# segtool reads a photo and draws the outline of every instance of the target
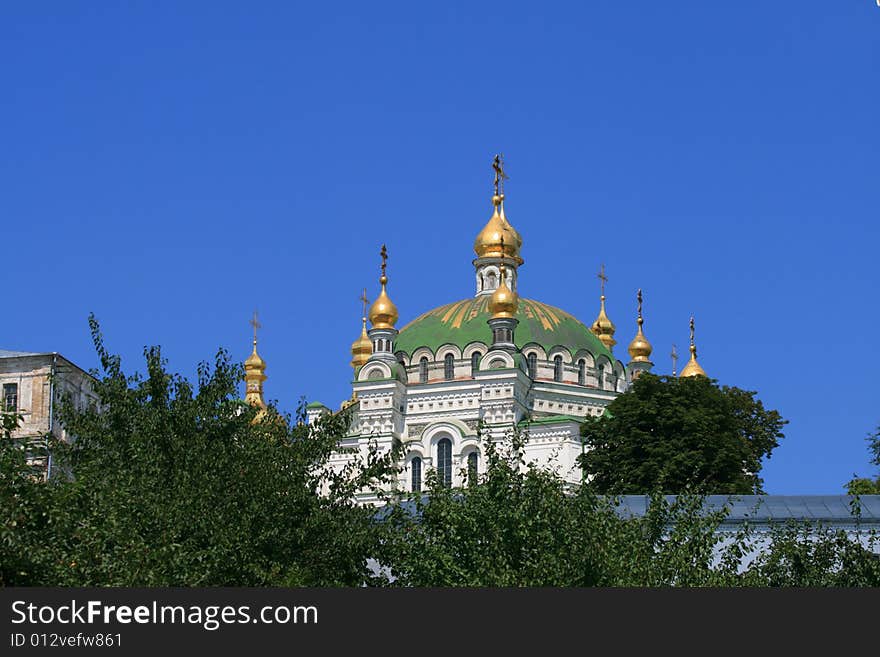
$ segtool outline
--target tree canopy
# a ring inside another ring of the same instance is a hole
[[[643,494],[655,491],[672,494],[687,490],[705,493],[761,493],[762,481],[759,475],[763,459],[769,456],[784,436],[781,428],[787,423],[776,410],[767,410],[753,392],[720,385],[703,376],[682,378],[644,374],[635,380],[632,387],[611,402],[603,416],[589,420],[581,427],[586,450],[580,463],[590,484],[597,492],[616,494]]]
[[[58,585],[231,585],[360,585],[373,576],[366,563],[379,539],[371,511],[354,504],[356,490],[375,485],[394,473],[393,454],[374,453],[338,473],[327,466],[330,454],[347,431],[349,419],[344,413],[330,416],[311,426],[283,417],[271,408],[268,416],[256,422],[257,410],[237,398],[243,370],[220,350],[212,366],[201,364],[195,386],[180,375],[169,373],[158,348],[145,349],[146,377],[124,375],[119,358],[107,353],[96,320],[91,320],[93,337],[104,372],[95,385],[98,402],[93,408],[77,408],[64,401],[60,406],[60,419],[76,440],[70,446],[56,446],[55,462],[66,475],[36,486],[23,474],[10,480],[21,485],[4,496],[4,509],[19,509],[17,554],[37,554],[39,563],[22,563],[4,574],[4,583],[46,583]],[[10,472],[22,473],[22,462],[10,463]],[[21,503],[32,498],[36,501],[27,510]]]
[[[878,473],[875,479],[855,476],[846,486],[848,493],[852,495],[869,495],[880,494],[880,473]],[[871,456],[870,461],[873,465],[880,466],[880,425],[876,430],[868,435],[867,439]]]

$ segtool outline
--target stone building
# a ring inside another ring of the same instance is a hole
[[[67,396],[80,408],[97,401],[92,385],[94,380],[91,375],[58,353],[35,353],[0,350],[0,406],[4,412],[16,412],[23,418],[13,437],[35,446],[45,444],[45,437],[50,434],[61,440],[68,441],[72,438],[57,419],[57,407],[59,400]],[[52,475],[52,459],[50,453],[47,458],[40,457],[36,462],[43,466],[46,478]]]
[[[343,405],[353,408],[352,431],[340,446],[364,453],[372,441],[387,450],[398,439],[406,446],[400,488],[420,491],[427,470],[433,467],[448,485],[461,485],[470,474],[484,472],[484,440],[503,441],[516,429],[527,434],[526,459],[553,467],[571,483],[582,481],[577,459],[583,448],[578,429],[586,417],[602,415],[606,406],[643,371],[650,371],[652,348],[643,331],[642,294],[638,293],[637,329],[628,349],[629,361],[619,360],[613,353],[616,329],[605,311],[604,266],[600,273],[601,291],[598,317],[589,327],[565,310],[518,295],[523,240],[506,216],[502,162],[496,157],[492,216],[474,240],[474,295],[428,310],[398,330],[399,311],[388,294],[387,251],[383,245],[379,294],[367,313],[365,295],[361,335],[352,345],[354,376],[352,398]],[[681,375],[706,375],[697,362],[692,332],[690,360]],[[332,410],[314,401],[306,410],[310,421]],[[341,450],[332,461],[341,467],[353,457]]]

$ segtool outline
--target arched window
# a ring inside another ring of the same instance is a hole
[[[444,377],[446,380],[450,380],[454,379],[454,356],[451,354],[447,354],[444,359]]]
[[[471,357],[471,375],[475,376],[479,369],[479,362],[481,358],[481,352],[474,352]]]
[[[580,359],[578,362],[578,385],[585,385],[586,368],[586,364],[584,359]]]
[[[437,470],[440,483],[446,487],[450,487],[452,482],[452,442],[447,438],[443,438],[437,444]]]
[[[419,362],[419,379],[420,383],[427,383],[428,379],[428,358],[423,356]]]
[[[558,355],[554,357],[554,380],[560,383],[563,379],[563,361],[562,356]]]
[[[597,384],[599,389],[604,389],[604,372],[603,367],[600,363],[597,367]]]
[[[420,492],[422,487],[422,460],[418,457],[414,457],[411,462],[411,484],[413,492]]]
[[[468,482],[471,486],[477,482],[478,470],[478,455],[476,451],[468,453],[468,465],[467,469],[468,475]]]
[[[537,354],[534,352],[530,352],[527,356],[528,373],[531,378],[534,379],[537,377]]]
[[[487,289],[494,290],[497,286],[497,280],[495,272],[489,272],[487,276]]]

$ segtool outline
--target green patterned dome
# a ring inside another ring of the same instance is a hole
[[[453,344],[462,349],[473,341],[491,345],[491,331],[487,323],[491,315],[488,309],[489,294],[445,305],[426,312],[401,329],[395,345],[395,351],[403,351],[411,356],[419,347],[427,347],[435,353],[439,347],[445,344]],[[520,348],[529,343],[538,343],[547,351],[558,345],[568,348],[573,356],[581,349],[586,349],[596,357],[604,355],[614,362],[614,356],[584,324],[565,311],[534,300],[520,298],[516,318],[520,321],[515,331],[515,345]]]

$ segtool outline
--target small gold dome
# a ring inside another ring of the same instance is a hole
[[[689,361],[682,370],[679,376],[682,378],[697,376],[707,376],[705,372],[696,359],[696,351],[694,345],[691,348],[691,357]]]
[[[254,344],[252,353],[246,360],[244,364],[246,372],[250,372],[260,370],[264,370],[266,367],[265,361],[258,355],[256,344]]]
[[[503,194],[496,194],[493,198],[494,211],[489,221],[476,237],[474,244],[474,251],[478,257],[507,257],[513,259],[518,265],[523,263],[520,253],[522,238],[507,220],[504,211],[503,202],[504,198]]]
[[[613,337],[616,331],[616,327],[608,317],[605,310],[605,295],[600,295],[600,311],[597,318],[590,327],[591,332],[595,334],[604,345],[610,350],[617,342]]]
[[[649,358],[653,350],[651,345],[644,335],[640,325],[638,331],[628,348],[628,351],[631,357],[632,361],[639,362],[649,362]]]
[[[256,338],[255,338],[252,353],[245,362],[245,387],[246,389],[245,400],[248,404],[264,409],[268,407],[263,398],[263,382],[268,378],[265,374],[266,364],[257,352]]]
[[[372,353],[372,344],[367,334],[366,327],[366,317],[362,317],[363,326],[361,334],[358,339],[353,342],[351,348],[352,357],[351,364],[355,371],[366,363]]]
[[[387,278],[384,274],[380,279],[382,287],[379,295],[370,307],[369,318],[372,328],[385,329],[393,329],[399,315],[396,307],[388,295],[386,290]]]
[[[515,317],[518,307],[518,294],[507,286],[505,279],[505,268],[501,267],[501,274],[499,286],[492,294],[489,302],[488,307],[493,319],[502,318],[511,318]]]
[[[653,350],[651,345],[643,333],[642,300],[642,292],[640,288],[637,295],[638,305],[638,315],[637,320],[638,328],[637,333],[627,349],[633,362],[650,362],[649,358]]]
[[[679,375],[681,378],[697,376],[707,376],[706,372],[702,368],[697,361],[697,352],[694,337],[694,318],[691,316],[690,323],[690,359]]]

